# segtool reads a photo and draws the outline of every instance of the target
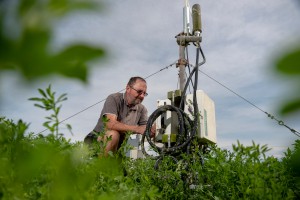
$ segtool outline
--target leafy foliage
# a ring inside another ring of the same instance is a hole
[[[74,144],[64,138],[62,133],[59,133],[59,122],[58,115],[61,107],[60,103],[66,100],[66,94],[61,95],[56,101],[55,95],[50,86],[45,90],[39,89],[42,98],[37,97],[30,99],[39,102],[36,106],[53,112],[43,125],[51,131],[49,135],[25,133],[29,125],[20,120],[16,123],[0,117],[0,199],[300,199],[300,181],[299,162],[300,152],[300,140],[295,141],[294,150],[288,149],[282,160],[264,155],[268,150],[267,146],[261,146],[254,143],[250,146],[246,147],[238,143],[233,146],[233,152],[212,146],[210,151],[204,154],[196,147],[190,155],[182,155],[182,160],[176,162],[171,158],[167,157],[160,162],[158,170],[154,168],[155,160],[142,159],[132,160],[123,155],[128,147],[122,146],[119,156],[103,158],[105,143],[97,143],[91,148],[80,142]],[[87,67],[86,63],[91,60],[105,55],[102,49],[79,44],[72,45],[59,52],[50,52],[50,45],[52,37],[51,30],[54,21],[71,11],[82,9],[92,9],[98,6],[93,1],[55,0],[44,1],[36,0],[20,0],[14,5],[8,0],[0,1],[0,70],[17,69],[26,77],[30,79],[50,74],[56,73],[86,81]],[[277,66],[278,70],[288,75],[292,75],[299,79],[299,49],[279,59]],[[282,113],[289,113],[299,110],[299,98],[297,97],[282,108]]]
[[[281,161],[273,157],[266,157],[267,146],[255,145],[246,147],[240,144],[234,145],[233,152],[212,146],[209,153],[203,154],[197,150],[189,155],[184,155],[182,160],[177,163],[167,157],[160,163],[158,169],[154,168],[155,161],[150,159],[142,159],[132,160],[126,157],[121,159],[117,157],[99,158],[85,145],[80,142],[73,144],[62,137],[57,138],[52,135],[44,136],[40,135],[36,136],[32,134],[25,136],[27,125],[20,121],[16,124],[11,121],[2,118],[0,122],[0,143],[1,147],[0,154],[0,193],[1,199],[88,199],[92,198],[103,199],[295,199],[299,198],[299,182],[299,174],[295,173],[291,167],[293,162],[294,151],[289,150],[285,158]],[[299,149],[299,140],[295,148]],[[204,165],[200,164],[203,157]]]
[[[46,117],[47,121],[43,123],[43,126],[47,128],[46,129],[50,130],[51,134],[55,135],[57,138],[63,134],[59,134],[59,126],[61,122],[59,120],[58,116],[62,106],[60,103],[67,100],[67,94],[65,93],[61,95],[56,99],[55,96],[55,92],[52,91],[51,86],[50,84],[47,89],[45,91],[41,89],[38,89],[38,90],[42,97],[41,98],[37,97],[30,98],[29,100],[39,102],[42,104],[35,103],[34,106],[47,110],[45,111],[52,110],[53,112],[50,116]],[[71,125],[67,124],[66,125],[66,126],[71,133]]]
[[[157,171],[152,167],[154,163],[147,160],[138,160],[131,163],[130,176],[139,183],[137,185],[156,186],[161,195],[161,199],[297,199],[297,189],[293,175],[290,173],[288,165],[273,157],[266,157],[264,153],[268,150],[266,146],[261,147],[255,143],[251,146],[246,147],[238,143],[238,145],[234,145],[233,152],[221,149],[215,146],[211,147],[211,151],[207,154],[203,154],[204,161],[204,165],[201,165],[201,152],[194,152],[190,155],[185,155],[185,159],[181,161],[174,166],[174,162],[170,160],[166,160],[164,164]],[[177,168],[172,170],[171,166]]]
[[[87,146],[80,143],[73,144],[62,137],[57,138],[51,134],[47,136],[40,135],[36,136],[30,135],[24,136],[27,125],[20,121],[17,125],[10,121],[2,118],[0,122],[0,143],[1,147],[0,154],[0,195],[1,199],[87,199],[95,198],[106,199],[140,199],[139,190],[135,187],[135,183],[128,177],[124,177],[120,160],[113,158],[104,158],[92,157]],[[148,187],[141,190],[146,194],[149,192]]]
[[[55,23],[63,16],[75,10],[87,9],[89,10],[99,8],[99,3],[89,0],[82,1],[78,0],[51,0],[47,1],[35,0],[19,0],[12,2],[8,0],[0,1],[0,70],[9,69],[20,71],[27,79],[31,79],[55,73],[69,77],[79,79],[83,81],[87,81],[87,63],[94,59],[104,57],[104,50],[98,47],[94,47],[82,44],[73,44],[58,52],[54,52],[50,50],[52,35],[52,30]]]
[[[276,67],[277,71],[284,75],[285,75],[292,79],[294,78],[295,83],[294,86],[294,91],[299,91],[300,81],[300,46],[292,51],[287,52],[287,53],[277,60]],[[294,113],[300,110],[300,96],[299,92],[295,92],[290,99],[285,102],[280,110],[281,114],[286,115],[293,113]]]
[[[72,143],[59,134],[58,114],[61,107],[60,103],[67,99],[66,94],[62,94],[57,99],[50,86],[45,90],[39,89],[42,98],[36,97],[30,99],[37,102],[36,107],[55,112],[47,119],[51,121],[45,126],[52,130],[49,135],[25,133],[29,125],[20,120],[16,124],[12,121],[4,118],[0,118],[0,199],[7,199],[150,199],[293,199],[299,199],[300,183],[299,163],[300,141],[296,141],[293,150],[288,149],[282,161],[272,157],[267,157],[266,152],[270,149],[265,145],[261,146],[253,142],[252,146],[245,146],[239,143],[233,146],[233,151],[223,150],[215,146],[210,146],[206,152],[194,141],[191,154],[182,154],[179,161],[167,156],[159,162],[148,158],[133,160],[125,156],[129,148],[127,144],[123,144],[118,154],[104,157],[106,142],[95,143],[89,146],[80,142]]]

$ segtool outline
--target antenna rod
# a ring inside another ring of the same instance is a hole
[[[186,79],[185,68],[188,63],[187,62],[185,54],[185,49],[187,45],[192,42],[193,43],[197,46],[199,46],[199,44],[202,40],[201,34],[202,30],[201,16],[200,5],[196,3],[193,7],[192,13],[193,21],[193,35],[191,34],[190,21],[190,8],[189,1],[185,0],[185,5],[183,9],[183,32],[179,34],[176,36],[177,42],[179,46],[179,57],[178,61],[177,66],[179,69],[179,88],[182,92],[183,91],[186,83]]]
[[[182,92],[183,91],[185,86],[186,80],[185,68],[187,63],[185,54],[186,42],[182,42],[184,43],[178,43],[179,45],[179,57],[178,61],[177,66],[179,69],[179,88]],[[189,1],[187,0],[185,0],[185,5],[183,9],[183,33],[179,35],[183,36],[187,36],[190,35],[190,10]]]
[[[183,31],[185,35],[189,35],[191,33],[190,22],[190,6],[188,0],[186,0],[185,3],[185,5],[183,9]]]

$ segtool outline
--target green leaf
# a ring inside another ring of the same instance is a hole
[[[46,108],[46,107],[39,104],[34,104],[34,106],[44,109]]]
[[[295,50],[294,51],[287,54],[285,56],[278,60],[277,65],[277,70],[285,74],[294,75],[300,75],[300,48],[299,48]]]
[[[292,113],[300,110],[300,98],[290,101],[283,106],[280,111],[281,114],[284,115]]]
[[[43,102],[43,99],[42,98],[32,97],[34,98],[30,98],[27,100],[34,101],[38,101]]]
[[[91,0],[51,0],[47,1],[33,0],[18,0],[17,3],[10,4],[6,3],[1,3],[7,7],[6,9],[9,14],[5,18],[1,14],[0,21],[0,70],[8,69],[20,71],[25,78],[29,80],[53,74],[60,74],[67,77],[80,79],[86,83],[87,77],[87,63],[93,59],[103,57],[104,53],[103,49],[82,44],[68,47],[63,51],[54,54],[49,51],[52,39],[53,21],[58,19],[63,15],[75,10],[90,9],[94,10],[100,8],[100,2]],[[6,27],[3,22],[4,18],[9,21],[13,21],[14,29],[10,29],[3,31]],[[11,30],[20,30],[19,34],[10,33]],[[21,35],[17,38],[10,35]]]
[[[86,82],[87,78],[87,65],[89,61],[96,58],[100,58],[104,56],[104,50],[100,48],[92,47],[85,45],[73,45],[54,55],[48,51],[48,45],[50,42],[50,35],[48,31],[34,30],[24,30],[22,37],[16,46],[12,43],[7,43],[5,38],[2,39],[0,33],[0,44],[2,44],[0,49],[0,69],[16,69],[20,71],[26,79],[31,80],[35,78],[52,74],[60,74],[67,77],[76,78]]]
[[[68,130],[71,134],[73,137],[74,135],[72,131],[72,126],[70,124],[66,124],[66,126]]]
[[[51,89],[51,83],[46,89],[47,94],[51,97],[53,96]]]
[[[66,98],[67,94],[65,93],[60,96],[59,97],[56,102],[57,103],[64,101],[68,100],[67,99],[67,96]]]
[[[47,116],[49,117],[44,117],[47,119],[52,121],[53,119],[54,118]]]
[[[60,111],[61,107],[60,105],[59,107],[55,109],[55,115],[58,115]]]
[[[33,6],[34,8],[34,6],[37,2],[37,0],[25,0],[21,1],[19,8],[19,12],[20,14],[24,14],[28,12]]]
[[[91,47],[85,45],[79,44],[75,45],[73,45],[67,48],[57,55],[57,58],[61,60],[64,59],[74,63],[82,60],[83,61],[87,61],[104,55],[104,51],[102,49]]]
[[[86,81],[87,75],[87,63],[91,60],[97,58],[103,57],[104,56],[104,52],[103,50],[99,48],[95,48],[82,45],[74,45],[67,48],[53,58],[58,63],[55,65],[59,66],[63,66],[59,68],[62,74],[69,77],[76,77],[82,80],[82,81]]]
[[[47,98],[47,96],[45,92],[43,92],[45,91],[39,88],[38,90],[41,95],[46,98]]]
[[[58,15],[62,15],[65,14],[70,11],[75,10],[83,9],[87,9],[91,10],[98,9],[100,5],[99,2],[93,1],[83,1],[65,0],[51,0],[49,3],[49,7],[52,11]]]

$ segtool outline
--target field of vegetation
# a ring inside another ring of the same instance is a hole
[[[60,126],[58,117],[62,101],[66,100],[66,94],[56,97],[50,86],[45,90],[38,89],[42,97],[29,99],[38,102],[35,105],[51,112],[44,125],[49,134],[42,134],[26,133],[28,125],[21,120],[14,122],[4,118],[0,118],[0,199],[299,199],[300,195],[299,172],[299,163],[300,141],[296,140],[293,149],[287,149],[285,156],[281,159],[266,156],[269,147],[258,145],[253,142],[252,146],[245,146],[237,142],[231,151],[221,149],[216,146],[210,146],[209,151],[204,153],[195,147],[190,155],[183,154],[177,163],[167,156],[163,160],[155,169],[155,161],[148,158],[134,160],[125,156],[125,152],[130,148],[127,144],[122,147],[117,155],[112,155],[108,157],[102,157],[105,144],[97,143],[92,146],[88,146],[80,142],[73,143],[66,139],[60,131]]]
[[[21,119],[17,122],[0,115],[0,200],[23,199],[100,199],[106,200],[121,199],[233,199],[300,199],[300,140],[296,140],[292,148],[286,150],[284,157],[280,159],[270,156],[266,156],[267,146],[254,143],[250,146],[244,146],[237,141],[232,151],[221,149],[216,146],[210,146],[208,152],[204,153],[195,147],[189,155],[183,154],[177,164],[167,155],[156,169],[155,161],[148,158],[133,160],[123,155],[131,147],[124,145],[117,154],[103,158],[103,149],[106,144],[100,143],[88,147],[82,142],[72,142],[64,137],[60,127],[59,113],[63,102],[67,99],[65,93],[56,98],[50,86],[46,90],[38,89],[41,96],[29,99],[36,102],[35,106],[47,110],[50,114],[43,125],[46,131],[42,133],[28,133],[29,124]],[[8,70],[16,71],[29,81],[38,78],[53,74],[58,74],[87,82],[88,67],[87,63],[94,59],[102,58],[106,53],[103,48],[80,44],[72,44],[59,51],[52,53],[48,51],[53,39],[53,25],[72,11],[83,10],[91,11],[100,6],[93,0],[77,1],[63,1],[51,0],[47,1],[33,0],[1,0],[0,5],[0,72]],[[293,51],[287,52],[275,61],[275,70],[290,79],[294,80],[292,87],[293,94],[287,97],[280,109],[282,115],[299,112],[300,108],[299,86],[300,82],[300,49],[299,45]],[[71,130],[72,126],[67,124],[67,129]]]

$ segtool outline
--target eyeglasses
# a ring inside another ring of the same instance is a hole
[[[141,90],[137,90],[131,86],[129,86],[139,94],[137,95],[142,95],[143,93],[144,96],[148,96],[148,93],[144,92]]]

